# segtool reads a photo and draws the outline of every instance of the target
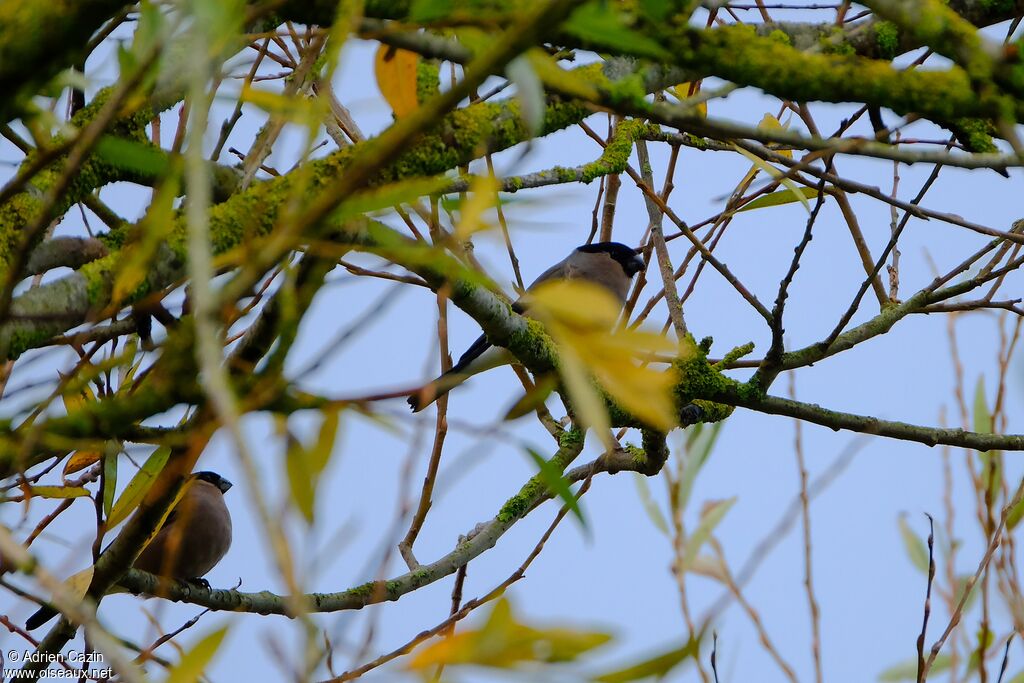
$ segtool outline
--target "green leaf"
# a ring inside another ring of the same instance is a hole
[[[675,647],[620,669],[596,676],[591,679],[595,683],[626,683],[653,677],[662,678],[666,676],[681,663],[691,658],[696,659],[699,654],[700,639],[691,638],[688,642],[680,647]]]
[[[139,505],[164,467],[170,455],[170,447],[162,447],[155,450],[131,480],[123,491],[107,516],[106,525],[108,529],[114,528],[130,515]]]
[[[506,68],[506,75],[516,86],[516,96],[520,104],[520,112],[531,136],[539,134],[543,126],[545,116],[546,102],[543,85],[527,56],[521,55],[510,62]]]
[[[409,12],[409,20],[414,23],[427,22],[444,18],[450,15],[453,9],[452,4],[452,0],[414,0],[411,5]]]
[[[614,52],[624,52],[628,54],[648,57],[658,60],[670,59],[671,55],[658,42],[643,34],[626,27],[623,23],[623,14],[618,11],[615,3],[595,1],[587,4],[577,9],[563,25],[563,30],[567,33]]]
[[[99,159],[117,168],[137,173],[149,177],[163,177],[170,167],[167,153],[162,151],[153,145],[104,134],[97,143],[95,153]]]
[[[403,203],[409,203],[421,197],[437,193],[449,185],[451,180],[442,176],[426,178],[415,178],[381,186],[358,193],[341,203],[333,215],[339,220],[359,216],[366,213],[388,209]]]
[[[570,486],[569,482],[555,465],[547,460],[532,448],[526,447],[526,451],[537,466],[540,478],[551,493],[560,498],[577,519],[582,526],[586,528],[586,522],[578,501]]]
[[[166,23],[164,15],[156,4],[147,0],[143,0],[139,5],[139,15],[132,41],[132,53],[137,57],[145,57],[158,47],[158,42],[163,35]]]
[[[206,635],[185,654],[168,674],[165,683],[195,683],[202,675],[204,671],[217,652],[229,628],[225,626]]]
[[[691,565],[703,545],[710,537],[713,531],[736,501],[736,496],[728,499],[711,503],[705,510],[697,527],[686,541],[682,562],[684,570]]]
[[[312,523],[314,515],[316,492],[321,475],[330,459],[337,434],[339,423],[339,411],[333,410],[324,413],[316,441],[309,449],[292,435],[288,434],[289,447],[286,456],[286,471],[290,487],[291,496],[307,523]]]
[[[992,417],[987,405],[985,394],[985,388],[984,375],[978,377],[975,390],[973,408],[973,428],[975,432],[986,434],[992,433]]]
[[[898,516],[898,521],[899,531],[908,557],[913,565],[921,571],[927,574],[929,565],[928,554],[925,544],[921,539],[910,527],[906,519],[905,513]]]
[[[300,512],[307,523],[312,523],[314,516],[314,492],[312,484],[312,476],[305,447],[301,443],[298,439],[289,434],[289,446],[287,450],[285,462],[291,497]]]
[[[763,171],[786,187],[796,200],[800,201],[807,212],[811,213],[811,208],[807,198],[802,192],[800,186],[794,181],[777,168],[764,160],[733,143],[732,147],[741,154],[749,159],[756,168]]]
[[[687,436],[686,457],[683,468],[683,472],[677,484],[676,500],[675,504],[681,508],[685,508],[690,497],[695,479],[712,451],[724,422],[717,422],[709,427],[701,422],[686,430]]]
[[[1008,529],[1012,531],[1019,523],[1024,515],[1024,496],[1020,500],[1008,510],[1006,525]],[[1024,480],[1022,480],[1018,487],[1019,488],[1024,487]]]
[[[977,456],[981,459],[982,471],[981,479],[992,500],[995,500],[1003,481],[1002,454],[998,451],[979,451]],[[980,434],[991,434],[994,426],[991,413],[988,408],[988,402],[985,398],[985,378],[982,374],[974,388],[974,430]]]
[[[645,510],[655,527],[665,535],[669,535],[669,531],[667,523],[663,514],[651,494],[648,482],[648,477],[634,472],[634,481],[642,504]]]
[[[906,680],[915,681],[917,677],[917,669],[918,663],[916,657],[890,667],[879,674],[879,681],[886,683],[895,683]],[[945,654],[939,654],[935,659],[929,672],[934,674],[949,669],[951,662],[950,656]]]
[[[818,192],[816,188],[806,187],[799,187],[794,191],[789,189],[777,191],[766,195],[763,195],[744,205],[736,211],[737,213],[761,208],[784,205],[799,201],[799,197],[802,196],[807,200],[817,198]]]
[[[109,518],[113,503],[117,480],[117,461],[120,450],[108,445],[103,456],[103,508],[104,518]]]
[[[958,575],[955,580],[954,603],[958,604],[962,597],[969,583],[973,579],[973,575],[967,574],[962,575]],[[964,604],[963,612],[965,613],[969,611],[976,601],[980,592],[976,583],[971,589],[971,592]]]
[[[654,22],[659,22],[663,21],[668,17],[668,13],[672,8],[673,3],[668,0],[640,0],[639,6],[642,13],[649,19]]]
[[[557,374],[548,374],[538,378],[533,388],[522,396],[508,411],[503,419],[507,421],[516,419],[536,410],[544,403],[558,384]]]

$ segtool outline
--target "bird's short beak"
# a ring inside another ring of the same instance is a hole
[[[233,485],[233,483],[226,479],[222,477],[221,478],[219,487],[222,493],[226,493]]]
[[[639,253],[634,256],[633,261],[636,267],[636,271],[639,272],[645,270],[646,264],[641,255]]]

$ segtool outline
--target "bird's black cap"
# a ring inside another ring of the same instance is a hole
[[[215,486],[220,490],[222,494],[227,492],[233,485],[230,481],[211,471],[202,471],[195,473],[195,478],[202,480]]]
[[[578,251],[586,253],[606,253],[613,259],[620,264],[627,276],[631,278],[647,266],[636,250],[624,244],[616,242],[598,242],[578,247]]]

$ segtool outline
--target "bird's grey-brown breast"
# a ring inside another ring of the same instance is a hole
[[[197,480],[191,483],[189,489],[175,509],[174,516],[162,529],[134,563],[134,568],[178,579],[201,578],[214,567],[227,552],[230,547],[232,538],[232,527],[230,515],[221,492],[217,487],[205,481]]]

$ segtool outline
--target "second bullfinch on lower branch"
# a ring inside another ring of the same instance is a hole
[[[230,514],[224,500],[224,494],[232,487],[232,483],[214,472],[202,471],[193,475],[182,497],[166,518],[158,533],[136,559],[133,568],[172,579],[193,580],[199,579],[211,570],[226,554],[232,542],[232,526]],[[41,626],[58,614],[57,610],[49,606],[43,606],[26,620],[26,628],[32,630]],[[71,577],[66,583],[82,590],[83,597],[91,576],[91,570]]]
[[[632,277],[645,268],[645,263],[636,250],[618,242],[600,242],[580,246],[573,250],[567,257],[544,272],[529,286],[528,291],[544,282],[556,280],[584,280],[606,288],[624,305]],[[408,397],[407,401],[415,413],[422,410],[440,397],[472,376],[488,369],[513,362],[511,355],[505,349],[495,348],[482,334],[460,358],[452,368]],[[529,314],[520,299],[512,306],[515,312]]]

